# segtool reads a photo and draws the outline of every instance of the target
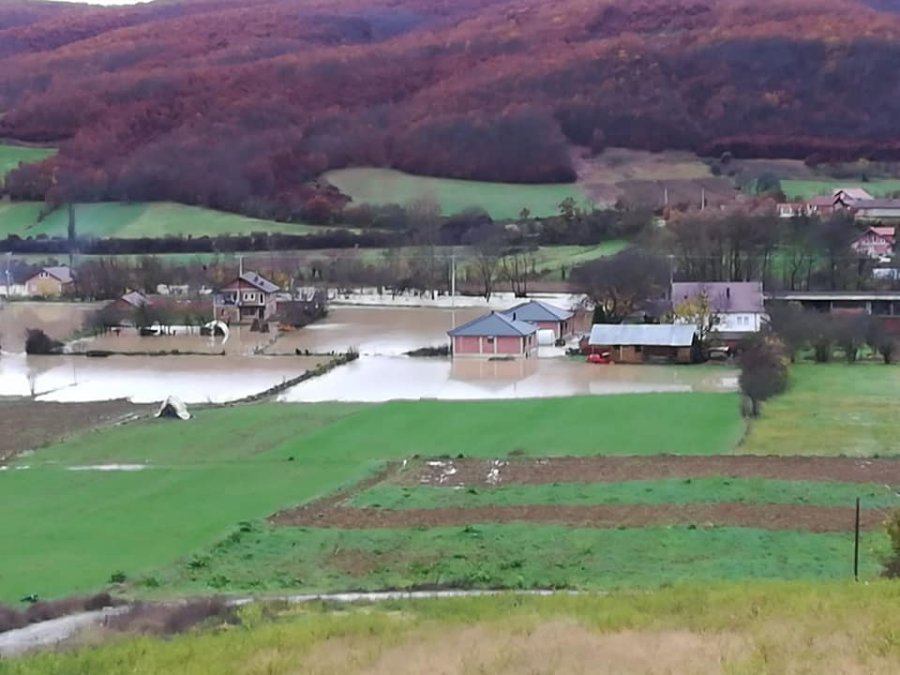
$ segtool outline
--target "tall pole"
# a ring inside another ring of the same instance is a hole
[[[859,582],[859,554],[860,532],[860,498],[856,497],[855,520],[854,554],[853,566],[854,579]]]
[[[456,284],[456,256],[455,251],[451,255],[451,306],[455,306]]]

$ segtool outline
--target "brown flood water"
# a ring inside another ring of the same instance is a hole
[[[4,303],[0,302],[0,348],[6,352],[24,352],[26,329],[42,329],[53,339],[64,341],[79,330],[89,314],[99,308],[103,304],[79,303],[32,302],[14,302]]]
[[[110,400],[124,398],[136,403],[160,402],[170,395],[178,396],[187,403],[224,403],[255,394],[295,377],[316,366],[323,360],[315,357],[179,356],[154,357],[136,356],[113,356],[106,358],[91,358],[80,356],[26,356],[22,354],[3,354],[0,358],[0,396],[34,396],[41,401],[74,402]]]
[[[322,377],[299,384],[282,394],[279,400],[294,402],[345,401],[372,402],[402,399],[444,399],[448,400],[532,398],[662,392],[690,392],[694,391],[727,392],[737,390],[737,370],[716,366],[626,366],[589,364],[580,359],[556,358],[503,361],[460,360],[398,357],[363,357]]]
[[[419,347],[449,345],[448,331],[485,313],[484,309],[472,308],[451,309],[379,307],[332,307],[327,318],[295,333],[283,335],[267,352],[272,353],[295,353],[296,349],[318,353],[343,352],[353,347],[362,355],[399,356]]]

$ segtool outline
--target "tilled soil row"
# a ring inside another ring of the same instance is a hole
[[[719,456],[688,456],[658,455],[650,457],[568,457],[535,459],[517,458],[506,460],[451,459],[425,461],[397,474],[393,481],[404,485],[463,486],[490,486],[516,484],[595,483],[679,478],[723,477],[823,481],[900,485],[900,459],[867,459],[828,457]]]
[[[271,520],[275,525],[347,529],[368,529],[458,526],[523,522],[593,528],[637,527],[678,525],[703,527],[712,526],[748,527],[775,530],[796,530],[820,533],[833,532],[852,532],[854,525],[854,508],[795,505],[758,505],[730,503],[678,505],[631,505],[575,506],[545,505],[399,510],[367,508],[357,509],[323,504],[318,502],[276,514]],[[867,510],[861,513],[861,524],[864,529],[881,528],[888,514],[888,510]]]

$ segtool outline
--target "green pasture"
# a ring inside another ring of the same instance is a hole
[[[883,582],[863,585],[850,583],[763,583],[693,584],[648,592],[612,592],[601,595],[526,597],[509,594],[490,597],[365,603],[336,607],[328,602],[310,605],[256,604],[240,610],[240,627],[203,626],[184,635],[165,639],[129,636],[96,636],[81,645],[4,662],[0,670],[11,675],[57,675],[77,673],[179,673],[186,675],[267,673],[273,675],[313,672],[325,675],[410,675],[432,670],[436,662],[448,673],[622,673],[780,673],[829,672],[894,673],[900,657],[895,611],[900,598],[900,585]]]
[[[160,583],[165,593],[194,594],[218,591],[271,593],[297,587],[326,591],[443,586],[457,588],[555,588],[600,589],[635,586],[648,588],[695,581],[822,579],[847,579],[851,572],[853,532],[821,534],[805,532],[707,526],[701,523],[691,526],[603,529],[570,527],[531,523],[489,524],[475,522],[465,527],[348,530],[260,525],[234,531],[202,556],[186,559],[149,575],[150,587]],[[878,577],[888,540],[882,532],[864,535],[861,556],[864,578]],[[135,591],[147,593],[148,576],[135,581]]]
[[[702,478],[627,481],[615,483],[479,486],[473,486],[463,489],[429,486],[408,487],[387,483],[378,485],[353,496],[346,505],[357,508],[412,509],[447,508],[470,508],[490,506],[556,505],[588,506],[597,505],[645,504],[651,505],[725,503],[814,505],[850,507],[859,496],[865,508],[900,508],[900,498],[891,487],[877,484],[864,485],[844,483],[716,477]]]
[[[0,471],[0,489],[6,506],[0,514],[0,541],[4,541],[3,564],[0,568],[0,601],[16,600],[31,592],[47,598],[104,586],[112,572],[123,571],[132,579],[173,561],[200,552],[232,530],[240,520],[259,520],[279,509],[313,499],[361,479],[383,460],[438,455],[497,457],[515,452],[543,455],[638,454],[672,453],[707,454],[726,452],[735,445],[743,429],[736,395],[694,393],[481,402],[396,402],[373,406],[268,404],[201,410],[187,423],[151,420],[93,432],[18,460],[15,464],[29,469]],[[142,471],[71,471],[68,467],[116,463],[150,465]]]
[[[101,203],[77,204],[76,209],[76,231],[79,236],[102,238],[160,238],[168,236],[203,236],[242,235],[258,232],[298,234],[302,235],[326,231],[322,227],[262,220],[225,212],[168,202],[144,202],[132,203],[105,202]],[[59,208],[39,220],[42,204],[26,202],[0,205],[0,238],[13,234],[23,237],[67,237],[68,209]]]
[[[764,404],[761,417],[751,423],[749,432],[739,450],[755,454],[799,455],[890,456],[900,454],[900,436],[897,432],[898,406],[900,399],[900,368],[874,363],[862,363],[851,365],[841,363],[823,364],[802,363],[792,366],[789,387],[786,393]]]
[[[792,179],[781,180],[781,188],[789,200],[807,200],[818,195],[831,195],[836,188],[859,187],[877,197],[885,197],[892,193],[900,190],[900,179],[874,179],[868,182],[858,182],[836,179],[796,180]]]
[[[398,204],[403,205],[419,200],[436,202],[444,215],[452,215],[473,207],[481,207],[495,219],[517,219],[523,208],[528,208],[532,217],[544,217],[558,214],[558,205],[567,198],[573,198],[581,205],[589,200],[578,184],[550,184],[538,185],[495,183],[418,176],[388,169],[370,168],[352,168],[327,172],[323,178],[353,199],[356,204],[366,203],[374,205]]]
[[[0,184],[1,186],[6,175],[21,164],[23,164],[39,162],[55,154],[57,150],[49,148],[39,148],[9,145],[0,144]]]

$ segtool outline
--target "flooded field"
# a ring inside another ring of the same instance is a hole
[[[173,352],[211,354],[242,355],[251,355],[262,351],[277,339],[277,333],[261,333],[257,331],[251,331],[249,326],[231,326],[227,339],[220,337],[202,336],[198,327],[177,326],[166,328],[170,334],[157,336],[141,336],[136,329],[130,328],[80,340],[68,346],[69,350],[76,352],[83,352],[89,350],[104,350],[122,353]]]
[[[7,352],[24,352],[25,334],[27,329],[42,329],[55,340],[65,340],[81,329],[83,323],[89,314],[99,308],[103,304],[79,303],[35,302],[10,302],[0,304],[0,348]]]
[[[426,346],[436,346],[449,344],[448,331],[485,313],[483,309],[474,308],[446,309],[424,308],[348,307],[331,307],[327,318],[292,334],[282,335],[267,353],[293,353],[297,350],[318,353],[343,352],[353,347],[362,355],[399,356],[415,349]]]
[[[712,366],[654,366],[592,365],[580,360],[562,358],[491,362],[478,360],[423,359],[399,357],[363,357],[322,377],[302,383],[282,394],[279,400],[294,402],[346,401],[371,402],[401,399],[496,399],[558,397],[577,395],[607,395],[650,392],[733,391],[737,389],[737,371],[728,367]]]
[[[75,402],[127,399],[135,403],[149,403],[161,401],[173,394],[188,403],[224,403],[258,393],[315,367],[322,360],[314,357],[178,356],[155,357],[115,356],[104,358],[88,358],[80,356],[32,356],[4,353],[0,358],[0,396],[34,396],[40,401]]]

